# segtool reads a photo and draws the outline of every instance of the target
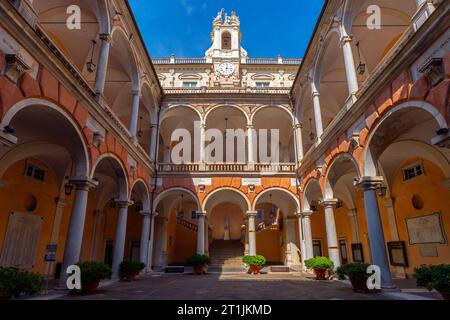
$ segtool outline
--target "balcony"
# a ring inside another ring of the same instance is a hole
[[[295,163],[274,163],[270,164],[266,163],[246,164],[242,163],[186,163],[182,164],[162,163],[158,163],[158,172],[165,174],[187,174],[194,173],[217,174],[249,174],[247,173],[265,175],[295,175],[296,167]]]
[[[220,94],[224,93],[229,94],[274,94],[286,95],[290,93],[290,88],[272,87],[259,87],[237,88],[222,88],[220,87],[216,88],[199,87],[195,88],[164,88],[166,94]]]

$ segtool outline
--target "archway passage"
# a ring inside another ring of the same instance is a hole
[[[245,195],[234,189],[222,189],[214,192],[207,197],[204,204],[204,207],[207,214],[206,219],[206,244],[210,255],[212,259],[212,267],[221,271],[234,269],[242,271],[242,256],[246,253],[245,246],[248,241],[245,225],[244,217],[249,208],[249,202]]]

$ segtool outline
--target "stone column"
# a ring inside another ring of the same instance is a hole
[[[305,270],[305,263],[304,265],[305,257],[305,252],[306,252],[304,236],[302,218],[302,214],[299,212],[298,211],[295,215],[297,218],[298,225],[299,231],[299,241],[301,256],[301,261],[302,269]]]
[[[158,230],[159,229],[157,245],[157,259],[156,263],[158,267],[158,268],[162,269],[164,268],[166,263],[167,237],[167,218],[163,217],[158,217],[155,221],[159,226]]]
[[[358,82],[356,74],[356,70],[352,50],[351,44],[352,38],[349,36],[345,36],[341,38],[341,43],[343,52],[347,83],[348,87],[349,95],[354,95],[358,90]]]
[[[392,242],[393,241],[399,241],[399,237],[396,219],[394,204],[392,198],[386,198],[385,200],[384,198],[384,203],[387,213],[388,220],[391,237]],[[406,273],[405,268],[400,266],[395,266],[396,272],[396,276],[399,278],[406,278]]]
[[[320,98],[320,94],[317,90],[315,85],[314,82],[311,82],[312,95],[315,123],[316,132],[318,140],[319,142],[321,139],[321,137],[323,133],[323,128],[321,111]]]
[[[311,227],[311,216],[313,212],[311,211],[304,211],[300,214],[302,214],[302,220],[303,230],[305,245],[305,250],[304,259],[306,260],[310,259],[314,257],[313,248],[312,234]]]
[[[325,221],[327,237],[328,251],[329,260],[333,261],[335,269],[340,266],[341,262],[340,261],[340,256],[337,237],[335,221],[334,214],[333,206],[337,203],[337,199],[328,199],[320,203],[324,206],[325,212]]]
[[[56,208],[52,231],[51,235],[51,239],[50,242],[55,244],[58,242],[60,230],[61,222],[62,217],[64,210],[68,203],[67,201],[61,198],[56,198],[55,200],[56,204]]]
[[[422,6],[423,4],[427,2],[427,0],[416,0],[416,3],[418,8]]]
[[[249,249],[249,255],[251,256],[255,256],[257,251],[256,250],[256,230],[255,223],[257,212],[255,211],[247,211],[246,216],[247,214],[248,220],[248,229]]]
[[[303,125],[298,123],[294,125],[294,133],[296,145],[297,161],[297,162],[301,162],[303,159],[304,155],[303,144],[302,135],[302,131]]]
[[[126,237],[127,218],[128,212],[128,207],[133,203],[128,201],[117,201],[119,208],[117,224],[116,235],[115,239],[113,257],[112,268],[113,272],[113,276],[119,277],[120,265],[123,260],[124,256],[125,243]]]
[[[254,165],[255,161],[254,139],[254,128],[252,124],[248,124],[247,127],[247,145],[248,161],[247,161],[249,165]]]
[[[148,260],[149,244],[150,227],[151,221],[151,212],[149,211],[142,211],[139,213],[143,216],[142,223],[141,237],[140,246],[140,261],[145,264],[146,264],[147,267]]]
[[[395,287],[392,282],[388,259],[387,256],[384,235],[381,220],[378,204],[376,191],[380,186],[383,180],[383,177],[363,177],[358,185],[364,190],[364,203],[365,207],[371,253],[373,264],[378,266],[381,271],[381,284],[382,288],[391,288]]]
[[[204,252],[205,250],[205,255],[209,255],[209,228],[208,217],[205,217],[205,247]]]
[[[351,224],[352,236],[352,243],[360,243],[359,231],[358,227],[357,216],[357,210],[355,209],[349,209],[348,214]]]
[[[98,247],[99,247],[101,232],[101,228],[104,215],[104,214],[103,210],[97,209],[94,212],[94,225],[92,235],[93,242],[92,243],[90,255],[90,259],[93,261],[97,260]]]
[[[199,151],[199,158],[200,166],[199,170],[203,171],[206,170],[206,156],[205,152],[206,134],[206,125],[203,123],[201,123],[200,126],[200,132]],[[194,150],[194,153],[198,151],[196,150]],[[196,159],[195,157],[194,155],[194,159]]]
[[[158,214],[159,213],[153,212],[150,217],[150,238],[148,242],[148,251],[146,259],[146,271],[147,273],[152,271],[153,257],[154,237],[154,233],[155,229],[154,227],[155,223],[155,219]]]
[[[157,130],[157,124],[151,124],[151,132],[150,151],[150,157],[152,161],[156,162],[157,158],[157,145],[158,141]]]
[[[245,240],[244,255],[249,255],[249,240],[248,223],[248,217],[246,217],[244,218],[245,226]]]
[[[109,34],[100,34],[101,46],[99,55],[98,64],[95,82],[95,89],[97,94],[102,95],[104,92],[106,78],[109,56],[111,38]]]
[[[132,92],[133,97],[132,108],[131,117],[129,127],[129,132],[133,142],[137,142],[137,131],[139,114],[140,96],[140,92],[136,90]]]
[[[197,254],[205,255],[205,222],[206,212],[200,211],[198,211],[197,214],[198,223],[197,238]]]
[[[283,221],[285,221],[286,231],[286,260],[288,266],[298,266],[300,263],[297,253],[298,249],[296,245],[295,229],[295,225],[296,219],[293,215],[292,217],[288,217]]]
[[[79,262],[81,250],[84,227],[86,210],[89,190],[97,186],[98,182],[87,177],[81,178],[77,177],[69,179],[69,180],[75,187],[76,192],[69,226],[66,239],[63,259],[61,279],[61,283],[64,287],[66,284],[67,275],[66,271],[69,266],[74,265]]]

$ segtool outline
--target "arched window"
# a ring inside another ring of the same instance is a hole
[[[224,32],[222,35],[222,50],[231,50],[231,34],[228,32]]]

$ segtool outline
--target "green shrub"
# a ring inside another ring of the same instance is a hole
[[[1,292],[7,295],[11,295],[16,296],[22,294],[36,294],[42,292],[42,286],[44,278],[40,274],[31,272],[21,269],[13,267],[0,267],[0,292]]]
[[[209,256],[205,255],[196,254],[191,256],[187,259],[187,265],[189,266],[208,265],[211,263],[211,259]]]
[[[337,275],[340,280],[349,279],[367,279],[369,275],[368,273],[367,275],[367,269],[369,266],[369,264],[363,263],[349,263],[351,264],[346,264],[341,266],[337,268]]]
[[[81,280],[82,284],[92,284],[98,281],[103,279],[107,279],[111,278],[112,272],[110,266],[102,262],[90,261],[80,262],[76,265],[80,267],[81,275]]]
[[[440,292],[450,293],[450,264],[443,264],[439,265],[428,265],[430,266],[423,265],[414,269],[414,276],[416,280],[417,285],[425,287],[429,290],[435,289]]]
[[[120,272],[125,273],[132,272],[130,273],[139,272],[145,268],[145,264],[139,261],[135,260],[124,260],[120,265]]]
[[[322,269],[332,269],[334,266],[333,262],[329,259],[326,257],[315,257],[304,261],[306,262],[305,263],[305,266],[310,269],[317,269],[315,270]]]
[[[265,257],[260,255],[252,256],[251,256],[248,255],[243,257],[243,262],[248,265],[259,266],[261,266],[265,265],[266,261]]]

